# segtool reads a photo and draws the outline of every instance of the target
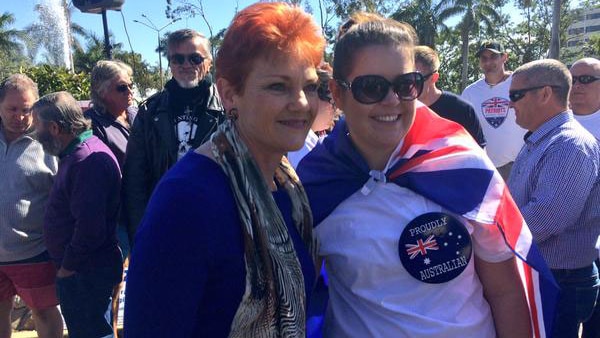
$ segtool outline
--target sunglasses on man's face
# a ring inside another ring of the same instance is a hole
[[[182,54],[172,54],[169,58],[170,62],[177,65],[182,65],[184,64],[186,60],[192,65],[198,65],[204,62],[204,57],[198,53],[193,53],[188,55]]]
[[[422,74],[415,72],[399,75],[391,82],[379,75],[365,75],[356,77],[351,83],[343,80],[336,80],[339,85],[346,89],[350,89],[355,100],[363,104],[374,104],[383,101],[388,94],[390,87],[400,100],[409,101],[416,99],[422,92],[424,80]]]
[[[120,93],[124,93],[133,89],[133,84],[121,84],[117,86],[116,87],[116,91]]]
[[[545,85],[541,85],[539,86],[535,86],[533,87],[516,90],[510,90],[509,93],[509,97],[510,101],[514,103],[522,99],[526,94],[528,92],[541,89],[545,87],[557,88],[561,88],[559,86]]]
[[[600,77],[595,76],[591,75],[586,75],[574,76],[573,74],[572,79],[572,84],[575,85],[578,81],[582,84],[588,84],[598,80],[600,80]]]

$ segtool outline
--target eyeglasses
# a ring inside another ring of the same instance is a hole
[[[416,72],[412,72],[400,75],[391,82],[379,75],[365,75],[356,77],[351,84],[343,80],[335,80],[339,85],[346,89],[350,89],[355,100],[363,104],[374,104],[383,101],[391,88],[400,100],[409,101],[416,99],[422,93],[424,79],[421,73]]]
[[[130,84],[121,84],[115,87],[117,92],[122,93],[124,93],[133,89],[133,84],[129,83]]]
[[[588,84],[598,80],[600,80],[600,77],[595,76],[591,75],[586,75],[574,76],[573,74],[572,79],[572,84],[575,85],[578,80],[581,84]]]
[[[432,72],[426,75],[423,75],[423,81],[425,81],[433,75],[433,74],[438,72],[438,70],[433,70]]]
[[[527,92],[544,88],[544,87],[559,88],[559,86],[547,85],[541,85],[539,86],[538,86],[527,88],[517,90],[513,90],[509,91],[509,97],[510,101],[514,103],[520,100],[524,97]]]
[[[174,54],[169,57],[169,61],[177,65],[183,65],[187,59],[191,65],[198,65],[204,62],[204,57],[198,53],[193,53],[188,55],[182,54]]]

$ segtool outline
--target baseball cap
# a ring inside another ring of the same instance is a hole
[[[480,46],[476,54],[475,53],[476,57],[479,57],[482,52],[486,50],[488,50],[496,54],[501,54],[505,52],[504,48],[502,44],[496,41],[484,41]]]

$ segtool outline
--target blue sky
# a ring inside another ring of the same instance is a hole
[[[133,50],[142,54],[144,59],[153,65],[158,65],[158,56],[155,50],[157,43],[157,34],[153,30],[133,21],[134,20],[148,22],[142,17],[143,13],[153,22],[156,27],[160,28],[170,22],[165,16],[167,0],[126,0],[121,11],[107,11],[107,18],[109,29],[114,35],[117,42],[123,43],[125,49],[130,50],[121,15],[123,15]],[[235,12],[236,0],[203,0],[206,14],[215,34],[223,28],[228,26]],[[0,0],[0,12],[9,12],[14,14],[16,19],[15,28],[21,29],[37,20],[37,14],[34,10],[34,6],[43,1],[56,1],[54,0]],[[77,8],[73,10],[72,21],[95,33],[103,39],[102,15],[98,14],[81,13]],[[208,28],[199,16],[194,18],[180,20],[161,31],[161,35],[165,32],[187,27],[197,30],[208,36]],[[255,0],[238,0],[240,10],[256,1]]]
[[[141,53],[144,59],[153,65],[158,65],[158,56],[155,50],[157,42],[157,33],[152,30],[132,20],[148,22],[142,17],[143,13],[159,28],[170,22],[165,16],[166,0],[126,0],[121,11],[108,11],[107,17],[109,29],[114,35],[117,42],[123,43],[125,49],[130,50],[123,23],[124,19],[131,42],[131,46],[135,52]],[[234,15],[236,2],[241,9],[257,1],[254,0],[204,0],[205,10],[208,19],[215,33],[228,25]],[[35,4],[45,1],[60,1],[58,0],[1,0],[0,12],[12,12],[16,18],[15,28],[22,28],[37,20],[37,14],[34,10]],[[94,32],[102,39],[103,35],[102,15],[97,14],[81,13],[78,9],[74,9],[72,17],[73,22],[77,23],[85,28]],[[161,33],[187,27],[198,30],[208,35],[208,28],[199,16],[191,19],[183,19],[164,29]],[[517,11],[508,7],[503,9],[510,12],[513,18],[519,17]],[[318,0],[309,0],[317,13]],[[580,1],[572,1],[576,4]]]

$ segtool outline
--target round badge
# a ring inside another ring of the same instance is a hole
[[[465,226],[454,216],[439,212],[422,214],[407,224],[400,237],[398,246],[400,259],[404,267],[413,277],[422,282],[435,284],[448,282],[461,274],[466,268],[471,258],[472,248],[471,238]]]

